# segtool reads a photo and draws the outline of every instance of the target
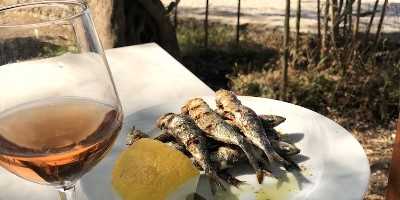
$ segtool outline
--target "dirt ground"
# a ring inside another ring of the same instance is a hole
[[[387,184],[390,163],[392,151],[393,151],[392,146],[394,139],[395,132],[394,129],[389,130],[381,129],[373,129],[366,131],[353,131],[353,133],[362,145],[369,159],[371,172],[369,186],[368,191],[364,199],[367,200],[385,200],[385,192]]]
[[[245,0],[241,2],[241,23],[264,24],[268,25],[270,29],[281,28],[283,25],[285,5],[285,1],[269,0]],[[237,0],[209,0],[209,19],[212,21],[217,21],[230,24],[236,24]],[[302,0],[302,7],[301,32],[315,32],[317,21],[317,0]],[[187,18],[188,17],[199,19],[204,19],[205,7],[205,0],[180,0],[178,11],[178,16]],[[395,32],[400,30],[400,0],[390,0],[383,28],[383,32]],[[363,12],[372,10],[375,0],[363,0],[361,10]],[[291,1],[291,27],[294,28],[295,26],[296,1]],[[361,17],[361,25],[362,23],[361,31],[365,27],[369,20],[369,16]],[[167,6],[172,0],[161,0]],[[325,1],[321,1],[322,11],[325,3]],[[373,25],[372,30],[377,29]],[[381,5],[377,9],[381,10]],[[378,20],[376,16],[374,22]],[[355,3],[353,9],[355,12]]]
[[[385,200],[385,195],[386,189],[388,182],[388,177],[391,159],[392,154],[393,150],[392,146],[395,140],[395,136],[396,132],[395,129],[396,125],[394,121],[387,128],[373,127],[362,127],[362,126],[350,128],[351,127],[346,127],[346,121],[350,119],[333,119],[348,129],[356,138],[360,143],[364,149],[369,161],[371,171],[368,189],[364,197],[364,200]]]

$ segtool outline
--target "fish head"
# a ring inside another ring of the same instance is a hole
[[[241,102],[240,101],[232,91],[225,90],[223,89],[219,89],[215,94],[215,99],[217,107],[226,111],[236,111],[241,104]]]
[[[208,109],[210,109],[207,103],[201,98],[194,98],[192,99],[191,99],[184,104],[185,105],[181,107],[181,112],[184,114],[189,114],[190,112],[190,111],[201,108]]]
[[[171,113],[167,113],[165,114],[160,117],[159,118],[156,122],[156,126],[160,129],[163,130],[167,130],[168,128],[168,126],[172,120],[176,115],[177,114]]]
[[[279,144],[279,150],[283,153],[287,155],[294,155],[300,153],[300,149],[298,149],[295,145],[287,143],[288,142],[279,141],[278,146]]]

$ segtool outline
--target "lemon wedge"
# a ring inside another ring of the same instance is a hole
[[[193,178],[198,176],[199,172],[192,164],[191,160],[182,153],[171,147],[158,141],[144,138],[138,141],[121,153],[115,164],[112,175],[112,183],[114,188],[123,200],[146,200],[144,199],[161,200],[167,199],[171,194],[180,188],[186,183],[191,181]]]

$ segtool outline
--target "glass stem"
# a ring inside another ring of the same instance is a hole
[[[58,190],[59,195],[60,199],[61,200],[77,200],[77,197],[76,188],[74,184],[73,186],[65,188],[62,188]]]

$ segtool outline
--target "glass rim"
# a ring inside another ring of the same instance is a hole
[[[0,13],[5,12],[9,10],[17,9],[31,6],[47,4],[68,4],[78,6],[82,9],[76,13],[66,17],[60,17],[56,19],[50,19],[39,22],[16,24],[10,24],[4,25],[0,24],[0,29],[5,28],[14,28],[29,27],[36,26],[34,27],[43,26],[58,24],[78,18],[82,16],[88,10],[88,6],[86,2],[82,0],[56,0],[46,1],[42,0],[44,1],[29,2],[25,3],[20,3],[9,5],[2,7],[0,5]]]

